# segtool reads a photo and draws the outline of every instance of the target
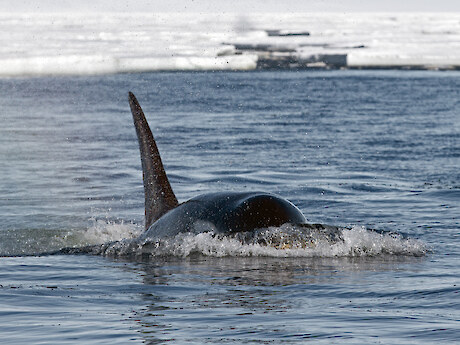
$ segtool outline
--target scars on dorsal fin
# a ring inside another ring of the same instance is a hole
[[[145,199],[145,227],[146,229],[164,214],[170,210],[178,206],[178,201],[172,189],[164,169],[159,152],[151,131],[144,114],[136,98],[133,93],[129,92],[129,101],[138,139],[142,164]]]

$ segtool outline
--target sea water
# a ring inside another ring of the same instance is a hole
[[[0,333],[4,344],[118,344],[289,343],[409,344],[456,343],[460,335],[459,274],[460,134],[459,95],[460,80],[458,72],[412,71],[337,71],[289,72],[184,72],[0,79],[0,162]],[[138,145],[127,100],[128,90],[135,93],[145,111],[158,144],[168,176],[180,202],[205,192],[262,190],[283,196],[298,206],[310,222],[344,226],[344,242],[317,246],[276,248],[216,238],[208,234],[186,234],[150,250],[150,255],[38,255],[68,247],[78,247],[135,238],[143,231],[144,198]]]

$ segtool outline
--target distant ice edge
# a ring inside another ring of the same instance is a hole
[[[252,70],[256,69],[257,63],[257,55],[245,55],[217,57],[200,57],[196,56],[186,57],[170,57],[166,58],[162,57],[142,58],[119,58],[108,56],[73,55],[71,56],[45,57],[29,57],[4,59],[0,59],[0,76],[9,77],[32,76],[61,75],[92,75],[160,71],[197,71]]]
[[[460,70],[460,58],[452,56],[441,57],[419,56],[402,56],[389,54],[383,55],[367,55],[350,53],[341,55],[338,63],[330,61],[337,61],[337,55],[324,54],[308,56],[291,56],[288,64],[276,58],[266,58],[262,60],[258,55],[249,54],[210,57],[188,56],[181,57],[123,58],[104,56],[86,56],[28,57],[0,59],[0,77],[24,77],[72,75],[97,75],[150,72],[173,71],[240,71],[263,70],[291,70],[324,68],[371,69],[411,69],[428,70],[435,69]]]

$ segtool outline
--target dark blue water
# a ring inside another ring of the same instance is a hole
[[[143,228],[143,191],[138,148],[127,101],[127,91],[133,91],[141,102],[156,138],[173,188],[181,202],[200,193],[227,190],[263,190],[281,195],[295,203],[311,222],[353,227],[345,247],[323,247],[315,251],[250,248],[231,242],[212,242],[208,237],[188,238],[167,248],[167,255],[146,260],[92,256],[41,256],[0,258],[0,333],[5,344],[42,344],[173,343],[177,344],[228,343],[289,343],[410,344],[455,343],[460,336],[459,287],[460,126],[459,99],[460,75],[456,72],[354,71],[321,71],[315,72],[169,73],[82,77],[0,79],[1,124],[0,129],[0,255],[30,254],[136,236]],[[364,228],[396,232],[404,237],[376,236]]]

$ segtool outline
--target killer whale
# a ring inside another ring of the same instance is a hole
[[[289,201],[271,193],[261,192],[221,192],[199,195],[183,203],[179,203],[170,184],[164,168],[158,148],[142,109],[134,94],[129,91],[129,102],[138,139],[142,166],[145,201],[145,231],[139,238],[160,238],[189,232],[196,233],[210,231],[219,234],[232,234],[242,232],[249,232],[259,228],[278,227],[286,223],[295,224],[306,224],[306,219],[300,210]]]
[[[346,243],[343,231],[351,228],[322,224],[310,224],[299,209],[289,201],[273,194],[264,192],[218,192],[199,195],[183,203],[179,203],[168,180],[156,143],[144,114],[135,96],[130,91],[129,102],[138,139],[142,167],[145,198],[145,230],[140,236],[80,247],[67,247],[56,251],[43,253],[41,255],[86,254],[130,257],[135,256],[149,257],[157,254],[162,255],[162,250],[170,248],[190,240],[189,234],[210,233],[212,240],[235,240],[244,245],[258,245],[282,249],[314,248],[319,245],[326,244]],[[385,231],[366,229],[384,235]]]

